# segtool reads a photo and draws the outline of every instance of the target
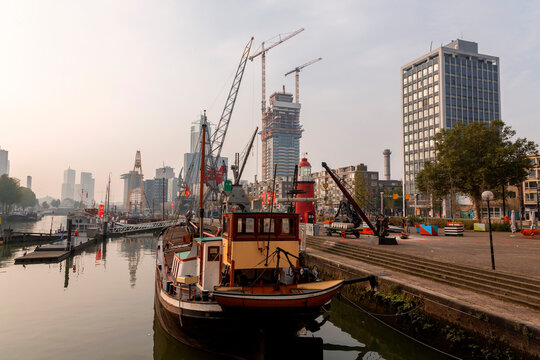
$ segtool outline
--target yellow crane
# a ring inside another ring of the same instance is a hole
[[[266,85],[265,68],[265,64],[266,52],[285,41],[293,37],[303,31],[304,31],[304,28],[301,28],[289,34],[282,38],[282,34],[278,34],[279,40],[275,42],[269,46],[265,48],[265,42],[262,42],[261,46],[261,50],[249,57],[249,60],[254,61],[252,60],[261,54],[262,66],[262,95],[261,108],[263,117],[266,109]]]
[[[321,56],[320,58],[315,59],[308,62],[302,65],[297,67],[289,72],[285,73],[285,77],[286,76],[290,74],[295,73],[295,89],[296,103],[299,103],[299,74],[300,70],[321,60],[322,60]]]

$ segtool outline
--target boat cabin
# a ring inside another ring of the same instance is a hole
[[[196,284],[198,289],[202,291],[212,291],[215,285],[220,283],[221,279],[221,271],[220,266],[222,242],[222,237],[207,237],[203,238],[194,238],[193,245],[190,250],[182,252],[176,253],[173,260],[172,271],[171,271],[173,279],[178,283],[191,285]]]
[[[229,286],[233,286],[239,280],[238,273],[242,273],[243,277],[251,278],[262,269],[288,269],[292,266],[298,266],[299,244],[299,214],[277,213],[229,213],[223,215],[223,255],[221,261],[223,266],[222,270],[229,278]]]

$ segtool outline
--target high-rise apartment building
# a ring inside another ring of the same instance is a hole
[[[9,167],[8,152],[9,151],[0,149],[0,176],[5,174],[8,175],[9,175]]]
[[[262,123],[262,179],[267,180],[272,179],[274,175],[274,164],[277,164],[277,177],[292,177],[294,174],[294,169],[300,160],[300,139],[303,131],[299,121],[299,117],[301,105],[298,103],[293,103],[293,95],[284,91],[281,93],[275,93],[270,96],[270,106],[263,116]]]
[[[401,67],[403,166],[403,194],[410,194],[413,202],[417,193],[415,181],[416,174],[423,169],[424,161],[435,160],[434,135],[442,129],[448,129],[458,122],[469,123],[474,121],[487,122],[501,118],[500,107],[500,81],[499,58],[494,56],[478,54],[478,43],[457,39]],[[415,206],[422,207],[421,200]]]
[[[26,186],[30,191],[32,188],[32,176],[27,176],[27,186]]]
[[[74,169],[68,168],[68,169],[64,171],[64,175],[61,194],[61,200],[70,199],[74,200],[75,192],[74,194],[75,188],[75,179],[76,173]]]

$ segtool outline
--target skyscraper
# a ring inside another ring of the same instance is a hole
[[[403,193],[411,195],[411,200],[415,199],[414,195],[418,193],[415,181],[416,174],[423,169],[424,161],[435,160],[434,135],[442,129],[448,129],[458,122],[469,123],[474,121],[487,122],[500,118],[500,83],[499,58],[494,56],[478,54],[478,43],[457,39],[401,67],[403,166]]]
[[[262,125],[262,177],[264,181],[273,178],[274,164],[277,164],[277,172],[276,176],[283,177],[293,176],[295,166],[300,162],[300,139],[303,130],[299,122],[299,117],[301,105],[298,103],[293,103],[293,95],[284,91],[281,93],[275,93],[270,96],[270,106],[263,116]]]
[[[0,176],[4,174],[9,175],[9,167],[8,152],[9,151],[0,149]]]
[[[92,206],[94,201],[95,179],[93,178],[91,173],[87,172],[81,172],[80,180],[81,184],[81,189],[83,193],[83,200],[82,200],[86,207],[87,206]]]
[[[68,169],[64,171],[64,178],[62,186],[61,199],[61,200],[70,199],[74,200],[75,177],[76,173],[74,169],[68,168]]]

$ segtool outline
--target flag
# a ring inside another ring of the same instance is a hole
[[[185,195],[187,197],[189,197],[191,193],[187,185],[186,184]]]

